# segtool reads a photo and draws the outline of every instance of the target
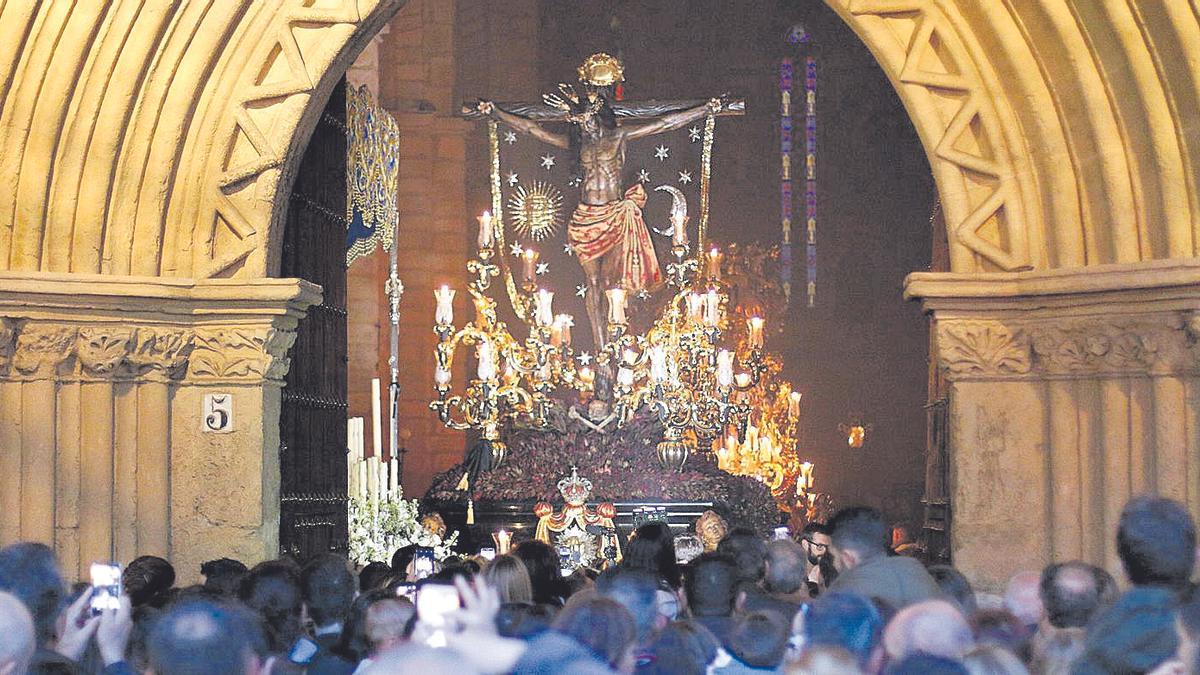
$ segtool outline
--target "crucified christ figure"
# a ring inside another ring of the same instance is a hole
[[[566,119],[575,124],[571,134],[554,133],[532,119],[501,110],[488,100],[477,103],[478,112],[553,146],[577,152],[582,175],[579,203],[571,217],[567,232],[570,245],[579,259],[587,279],[586,308],[597,350],[605,343],[604,292],[609,288],[620,286],[631,292],[653,288],[661,284],[661,272],[650,236],[642,216],[646,193],[640,182],[625,190],[621,184],[628,141],[676,129],[723,109],[723,99],[715,98],[694,107],[665,114],[647,123],[619,125],[606,97],[599,89],[589,88],[585,95],[572,98],[570,103],[559,97],[547,97],[547,101],[567,112]]]

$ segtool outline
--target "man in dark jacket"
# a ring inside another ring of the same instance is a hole
[[[1127,503],[1121,514],[1117,534],[1117,552],[1132,587],[1113,607],[1101,613],[1089,626],[1083,653],[1071,672],[1083,675],[1095,673],[1138,673],[1152,670],[1175,655],[1179,642],[1175,627],[1175,615],[1181,593],[1186,592],[1195,565],[1196,535],[1194,524],[1187,510],[1182,504],[1160,497],[1137,497]]]
[[[920,562],[912,558],[888,555],[889,530],[881,512],[868,507],[850,507],[840,511],[829,521],[833,555],[839,574],[828,591],[857,594],[867,598],[879,599],[898,610],[915,603],[940,597],[940,591],[935,581]]]

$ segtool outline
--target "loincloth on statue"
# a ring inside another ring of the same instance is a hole
[[[586,263],[606,255],[616,247],[620,247],[617,272],[622,286],[628,290],[654,289],[661,284],[661,272],[649,232],[641,213],[648,196],[639,182],[628,189],[623,198],[604,205],[579,204],[573,212],[567,233],[569,243],[581,262]]]

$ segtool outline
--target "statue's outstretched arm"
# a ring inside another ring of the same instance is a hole
[[[627,139],[634,139],[653,135],[677,129],[706,116],[710,111],[714,113],[719,112],[723,105],[723,99],[715,98],[702,105],[689,109],[665,115],[650,123],[622,128]]]
[[[480,101],[479,106],[480,112],[496,119],[519,132],[527,134],[541,141],[556,147],[565,149],[569,148],[569,140],[567,136],[550,132],[534,121],[501,110],[489,101]]]

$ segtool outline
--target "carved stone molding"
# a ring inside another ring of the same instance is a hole
[[[128,376],[138,378],[173,380],[180,379],[186,374],[189,358],[194,346],[194,336],[191,331],[175,329],[149,328],[139,328],[130,350],[125,359],[124,365]]]
[[[1030,373],[1032,362],[1029,337],[1023,330],[1010,328],[997,321],[972,320],[939,323],[937,337],[939,352],[939,361],[951,376],[960,375],[1009,376]]]
[[[8,372],[16,346],[18,331],[19,333],[19,322],[15,320],[5,317],[0,317],[0,377]]]
[[[281,382],[291,363],[286,355],[296,338],[296,332],[267,328],[261,329],[198,330],[195,335],[195,347],[190,360],[189,377],[195,379],[256,379]]]
[[[60,374],[74,355],[78,328],[71,325],[30,323],[24,326],[17,336],[16,347],[13,357],[13,369],[21,375],[30,378],[46,378],[55,376]]]
[[[1085,319],[1018,321],[1011,320],[959,319],[940,320],[938,326],[938,359],[950,379],[975,378],[1008,379],[1031,376],[1144,375],[1172,374],[1196,371],[1200,366],[1200,349],[1189,326],[1200,327],[1198,315],[1167,314],[1135,319],[1096,317]]]
[[[76,353],[82,375],[94,378],[108,378],[115,375],[119,366],[127,356],[134,337],[134,329],[121,327],[113,328],[80,327],[77,334]]]

